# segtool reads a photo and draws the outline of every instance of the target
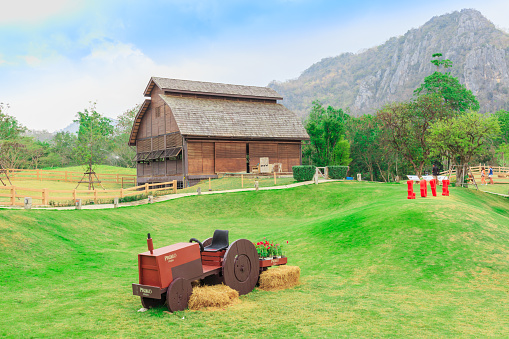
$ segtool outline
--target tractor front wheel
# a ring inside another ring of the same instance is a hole
[[[170,312],[181,311],[186,309],[188,305],[189,300],[192,293],[192,287],[190,281],[182,278],[177,278],[169,285],[167,293],[167,306]]]
[[[253,243],[245,239],[239,239],[231,244],[225,254],[223,264],[223,276],[225,285],[238,291],[241,296],[252,291],[258,282],[259,274],[259,257],[256,249]]]

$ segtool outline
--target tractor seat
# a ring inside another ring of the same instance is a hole
[[[206,252],[215,252],[223,250],[227,248],[228,248],[229,244],[228,235],[229,230],[215,230],[213,235],[212,242],[210,245],[205,247],[204,250]]]

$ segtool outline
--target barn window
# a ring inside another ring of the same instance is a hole
[[[157,119],[158,118],[161,116],[161,112],[162,106],[158,106],[160,107],[156,107],[156,111],[155,115]]]

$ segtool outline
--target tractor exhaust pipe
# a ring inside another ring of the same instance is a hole
[[[153,254],[153,248],[154,250],[153,244],[152,237],[151,239],[150,233],[148,233],[147,238],[148,249],[150,252],[150,254]]]

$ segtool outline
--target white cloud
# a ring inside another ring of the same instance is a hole
[[[36,21],[44,20],[54,15],[77,10],[85,2],[82,0],[46,0],[42,1],[38,0],[31,0],[27,1],[0,1],[0,24],[4,24],[26,22],[32,23]]]

